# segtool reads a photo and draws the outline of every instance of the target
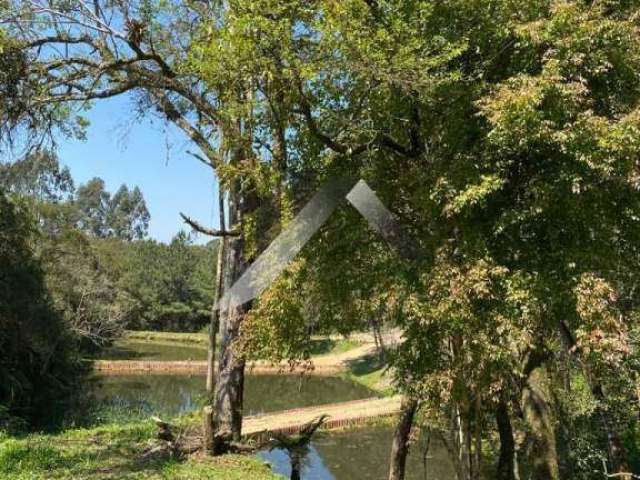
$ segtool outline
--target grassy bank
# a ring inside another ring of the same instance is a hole
[[[183,343],[196,346],[206,347],[208,343],[208,335],[205,333],[193,333],[171,332],[147,331],[137,331],[127,330],[124,338],[131,340],[160,342],[169,343]]]
[[[386,364],[380,360],[376,354],[370,354],[347,362],[347,370],[340,374],[342,377],[363,385],[383,395],[393,394],[388,378],[385,374]],[[204,333],[161,332],[149,331],[128,331],[125,338],[117,344],[124,349],[130,348],[134,352],[137,346],[128,342],[143,342],[153,345],[169,347],[178,345],[205,349],[208,339]],[[350,339],[331,337],[316,337],[312,340],[311,357],[328,357],[342,354],[359,347],[363,344],[355,339]]]
[[[120,343],[126,345],[126,341],[144,342],[148,342],[160,345],[180,344],[185,346],[206,348],[208,343],[208,335],[204,333],[161,332],[157,331],[134,331],[130,330],[126,332],[124,337]],[[335,338],[324,338],[318,337],[311,340],[311,355],[314,356],[336,354],[344,353],[361,345],[361,343],[353,339]]]
[[[349,361],[347,366],[347,370],[341,374],[342,377],[365,386],[366,387],[377,392],[382,395],[387,396],[394,394],[393,389],[386,374],[387,368],[387,364],[381,360],[377,354],[373,354]]]
[[[10,480],[90,479],[95,480],[117,479],[134,480],[170,479],[183,480],[217,479],[224,480],[240,480],[249,478],[257,480],[276,480],[284,478],[276,475],[256,456],[227,455],[215,458],[193,457],[183,462],[167,458],[143,458],[143,453],[158,442],[154,438],[156,429],[151,421],[141,421],[122,425],[108,425],[90,429],[72,429],[56,435],[32,435],[18,439],[0,436],[0,478]]]

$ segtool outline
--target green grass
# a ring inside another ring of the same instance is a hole
[[[387,365],[381,360],[378,355],[374,354],[353,360],[348,363],[348,370],[342,375],[346,378],[362,385],[384,395],[393,395],[393,388],[384,381],[384,376]]]
[[[152,361],[207,360],[207,345],[198,343],[173,342],[161,340],[142,340],[135,338],[125,337],[118,340],[111,346],[103,351],[99,352],[99,358],[107,360],[146,360]]]
[[[349,351],[361,345],[358,342],[350,339],[341,339],[337,340],[329,338],[313,338],[311,341],[311,347],[310,352],[312,356],[332,354],[340,354]]]
[[[171,343],[183,343],[200,345],[205,346],[208,344],[208,335],[205,333],[194,333],[172,332],[146,331],[134,331],[128,330],[125,335],[126,339]]]
[[[272,473],[257,456],[227,455],[215,458],[195,457],[182,462],[165,457],[146,461],[141,457],[145,449],[155,444],[155,427],[150,420],[123,425],[110,425],[89,429],[74,429],[55,435],[31,435],[21,438],[0,437],[0,477],[4,480],[34,480],[81,479],[102,480],[110,479],[139,480],[163,479],[190,480],[210,479],[231,480],[251,479],[260,480],[275,480],[284,478]]]

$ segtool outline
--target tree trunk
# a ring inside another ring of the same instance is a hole
[[[497,423],[500,441],[500,451],[496,475],[497,480],[517,480],[517,469],[515,444],[508,406],[503,400],[497,406],[495,414]]]
[[[521,402],[525,421],[529,427],[529,454],[532,480],[559,480],[559,472],[555,433],[549,401],[548,376],[542,359],[529,360],[525,371],[527,378],[523,389]]]
[[[206,389],[209,394],[213,393],[215,389],[215,370],[216,348],[216,339],[219,328],[219,324],[220,312],[218,303],[222,297],[224,289],[224,271],[225,265],[224,261],[226,252],[226,237],[222,236],[219,240],[218,246],[216,276],[215,280],[213,301],[209,329],[209,339],[207,361]],[[226,230],[225,225],[224,200],[224,192],[219,184],[218,189],[219,219],[219,227],[222,232]]]
[[[482,465],[482,413],[481,396],[477,391],[474,403],[474,452],[473,459],[472,478],[475,480],[480,480]]]
[[[418,404],[416,400],[408,398],[403,398],[401,408],[400,416],[394,434],[391,452],[389,480],[403,480],[405,476],[406,459],[409,449],[409,438],[415,414],[417,410]]]
[[[249,306],[233,304],[234,298],[220,305],[220,345],[213,403],[213,412],[214,440],[212,454],[223,454],[228,448],[228,439],[238,442],[241,438],[245,360],[241,352],[236,348],[239,338],[241,325]],[[224,291],[229,291],[230,287],[244,272],[247,266],[244,254],[244,240],[242,236],[227,238],[225,253]],[[229,226],[237,228],[242,222],[243,216],[252,205],[242,193],[240,180],[236,180],[229,192]]]
[[[379,359],[381,362],[385,362],[386,358],[386,351],[383,338],[381,325],[384,313],[385,303],[381,302],[375,312],[371,317],[370,322],[371,327],[375,345],[378,353]]]
[[[214,424],[217,435],[227,436],[227,432],[231,432],[231,438],[235,441],[241,441],[243,395],[245,360],[234,346],[239,337],[240,327],[245,314],[245,307],[239,306],[234,308],[222,315],[221,330],[221,339],[218,372],[216,384],[214,403]],[[214,453],[221,453],[221,445],[214,445]]]
[[[290,480],[301,480],[302,459],[300,455],[296,454],[292,454],[290,457],[291,463],[291,471]]]
[[[472,480],[471,440],[469,424],[469,416],[466,404],[462,405],[456,402],[455,407],[454,419],[457,433],[456,437],[458,472],[458,480]]]
[[[214,424],[216,436],[221,439],[226,438],[230,432],[233,441],[240,441],[241,437],[243,396],[245,360],[235,347],[240,334],[240,327],[246,312],[244,305],[238,305],[221,312],[220,333],[220,351],[218,357],[218,371],[214,399]],[[234,273],[232,279],[237,279],[242,271],[242,252],[241,239],[234,239],[229,242],[228,249],[228,268]],[[217,442],[214,446],[214,454],[222,453],[225,447]]]
[[[203,445],[204,451],[209,453],[213,452],[214,448],[214,440],[213,417],[213,411],[212,406],[208,405],[203,408]]]

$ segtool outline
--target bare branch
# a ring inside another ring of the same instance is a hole
[[[85,22],[73,16],[54,9],[42,6],[35,2],[30,2],[34,10],[32,11],[36,14],[41,13],[47,13],[54,17],[58,17],[63,18],[72,23],[98,32],[112,34],[124,39],[126,37],[112,29],[103,27],[99,24],[95,25]]]
[[[215,165],[209,160],[203,157],[203,156],[191,151],[187,150],[186,153],[192,156],[207,166],[213,169],[215,169]]]
[[[216,237],[222,237],[239,236],[239,233],[236,231],[218,230],[209,228],[204,226],[195,220],[181,212],[180,215],[184,222],[188,225],[195,231],[209,236]]]
[[[94,91],[87,91],[86,93],[78,94],[58,94],[60,95],[53,94],[47,97],[38,98],[33,105],[60,102],[66,102],[85,101],[95,99],[100,99],[113,97],[134,89],[140,87],[135,81],[129,81],[111,89],[107,89]]]
[[[210,160],[209,164],[215,168],[221,163],[216,151],[198,128],[193,125],[180,113],[175,105],[171,101],[165,92],[158,89],[152,91],[152,96],[158,100],[160,109],[166,114],[167,118],[173,122],[187,134],[198,146],[202,151]]]
[[[71,37],[63,34],[64,35],[58,35],[43,37],[38,39],[31,42],[26,43],[25,47],[28,48],[40,47],[46,44],[53,44],[57,43],[68,44],[79,44],[83,43],[93,45],[93,42],[90,36]]]
[[[327,147],[337,153],[352,156],[358,155],[369,149],[372,145],[376,144],[390,149],[406,157],[413,158],[417,157],[424,152],[424,148],[419,143],[415,134],[415,129],[412,129],[412,143],[411,147],[405,147],[390,136],[384,133],[380,133],[370,140],[356,145],[349,145],[340,142],[321,131],[314,118],[311,107],[304,93],[301,80],[298,80],[298,88],[300,108],[298,112],[303,115],[306,124],[311,134]]]

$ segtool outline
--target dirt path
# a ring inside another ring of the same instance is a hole
[[[376,349],[374,343],[369,343],[354,348],[342,353],[321,355],[317,356],[312,359],[312,362],[316,368],[337,368],[344,369],[350,360],[351,361],[376,353]]]
[[[290,373],[303,372],[310,374],[324,375],[336,373],[346,370],[349,362],[375,353],[375,344],[365,344],[341,353],[315,356],[311,361],[312,369],[308,370],[303,366],[299,365],[292,369],[288,363],[274,364],[264,361],[251,362],[248,367],[250,372],[257,374],[281,373],[286,372]],[[150,361],[128,360],[98,360],[94,362],[95,370],[111,374],[123,374],[139,372],[164,374],[171,373],[206,373],[206,361]]]
[[[328,429],[359,424],[371,419],[393,415],[400,411],[400,396],[373,398],[301,408],[271,413],[258,416],[251,416],[244,419],[242,435],[254,436],[266,431],[275,431],[289,433],[298,431],[301,426],[324,414],[330,416],[322,427]]]

